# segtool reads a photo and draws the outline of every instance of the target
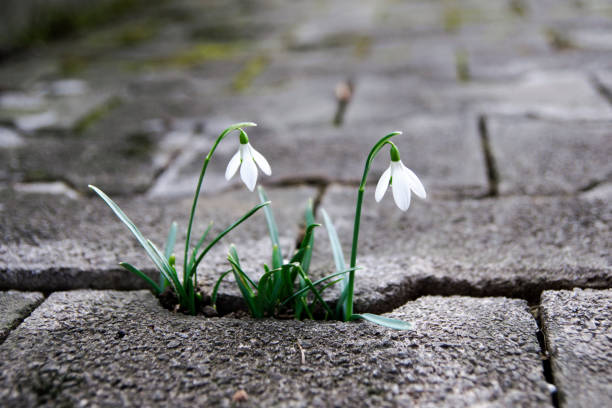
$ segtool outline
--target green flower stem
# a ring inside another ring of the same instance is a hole
[[[199,177],[190,214],[184,253],[184,261],[183,265],[184,271],[183,277],[185,282],[191,273],[188,267],[188,254],[190,246],[190,240],[193,221],[197,204],[198,201],[203,180],[208,164],[212,156],[218,145],[224,137],[232,131],[245,127],[256,126],[256,124],[251,122],[245,122],[232,125],[224,130],[219,136],[206,157]],[[193,274],[195,279],[197,279],[196,275]]]
[[[374,146],[370,152],[366,161],[364,168],[363,176],[359,187],[357,199],[355,216],[350,264],[351,271],[349,272],[348,281],[346,288],[346,297],[344,309],[344,321],[350,321],[353,314],[353,304],[354,280],[358,246],[359,231],[362,205],[366,182],[372,161],[376,155],[385,144],[394,144],[388,140],[397,135],[401,134],[401,132],[392,132],[379,140]]]

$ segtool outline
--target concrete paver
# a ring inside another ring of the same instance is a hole
[[[5,406],[78,404],[107,406],[162,405],[184,406],[203,405],[230,406],[232,395],[243,389],[249,397],[241,406],[317,406],[344,405],[367,406],[431,406],[518,405],[530,407],[551,406],[539,359],[539,347],[535,337],[536,325],[524,301],[499,298],[425,298],[407,304],[393,313],[395,317],[414,320],[416,331],[400,332],[367,323],[336,323],[191,317],[173,313],[161,308],[156,299],[147,292],[76,291],[53,293],[0,347],[0,395]]]
[[[542,294],[540,310],[542,325],[551,359],[552,372],[559,395],[560,406],[606,406],[612,403],[612,320],[611,312],[612,300],[612,290],[584,290],[576,289],[572,291],[547,291]]]
[[[0,292],[0,342],[4,340],[11,330],[39,304],[44,300],[43,294],[36,292],[3,291],[5,292]]]

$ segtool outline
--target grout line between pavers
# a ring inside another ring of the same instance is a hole
[[[543,370],[543,374],[546,381],[550,386],[551,400],[553,407],[558,408],[560,407],[559,398],[559,393],[555,381],[552,369],[551,362],[552,357],[549,352],[549,346],[547,340],[547,335],[542,321],[541,310],[541,302],[536,306],[530,309],[531,313],[537,325],[538,329],[536,336],[540,347]]]
[[[496,161],[492,151],[488,129],[486,116],[483,113],[477,116],[477,127],[480,138],[484,156],[489,187],[488,197],[496,197],[499,193],[499,174]]]
[[[42,293],[42,298],[41,300],[30,305],[21,310],[25,311],[24,316],[21,317],[11,322],[10,326],[7,333],[5,337],[0,337],[0,345],[2,345],[6,339],[10,336],[10,334],[20,326],[35,310],[43,304],[48,297],[47,293]]]
[[[597,77],[596,75],[591,75],[590,74],[589,79],[591,83],[596,90],[608,103],[612,105],[612,91],[605,86]]]

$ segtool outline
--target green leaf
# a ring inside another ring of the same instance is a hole
[[[213,222],[211,221],[198,242],[196,246],[192,252],[187,270],[187,274],[185,275],[189,276],[195,262],[195,258],[197,253],[200,249],[202,245],[213,225]]]
[[[271,239],[272,245],[278,247],[278,252],[275,256],[273,251],[272,267],[277,268],[281,266],[282,262],[282,255],[280,249],[280,242],[279,238],[277,225],[272,211],[270,206],[267,206],[264,210],[265,215],[270,237]],[[268,198],[263,187],[259,186],[258,189],[258,193],[261,203],[269,202]]]
[[[306,274],[310,263],[310,262],[314,241],[314,229],[322,225],[320,224],[314,223],[307,226],[305,232],[304,237],[300,245],[300,249],[294,255],[291,262],[299,262],[302,266],[302,267]],[[306,266],[306,268],[303,267]]]
[[[312,251],[314,247],[314,226],[311,230],[310,235],[309,232],[308,227],[313,225],[320,226],[320,224],[316,224],[314,216],[313,203],[312,198],[308,202],[307,207],[305,213],[305,219],[307,227],[303,242],[302,242],[301,246],[306,248],[306,252],[301,262],[300,262],[305,273],[308,273],[312,254]]]
[[[203,251],[198,257],[190,271],[190,275],[192,274],[208,251],[220,240],[231,231],[251,216],[257,211],[263,207],[270,205],[270,201],[256,205],[238,220],[231,225],[219,234]]]
[[[354,267],[356,268],[351,268],[343,271],[337,272],[334,273],[326,276],[312,283],[315,286],[324,282],[334,277],[344,274],[351,272],[349,271],[357,270],[360,268],[358,267]],[[282,304],[283,305],[287,303],[296,297],[299,296],[310,289],[311,288],[308,287],[301,289],[294,293],[288,298],[283,301]]]
[[[174,250],[176,239],[178,225],[176,222],[172,222],[167,238],[164,248],[164,257],[169,260]],[[159,286],[162,292],[166,287],[169,283],[160,271],[160,282]]]
[[[172,222],[167,238],[164,249],[164,255],[166,259],[169,259],[173,252],[176,240],[177,230],[178,226],[177,222]]]
[[[222,281],[228,274],[232,272],[231,268],[230,270],[227,271],[221,274],[221,275],[217,281],[213,289],[211,297],[211,303],[216,310],[216,301],[219,288]]]
[[[254,288],[252,289],[257,289],[257,286],[245,272],[243,271],[239,261],[238,253],[234,244],[231,244],[230,247],[229,253],[228,255],[230,262],[234,262],[242,272],[242,274],[246,279],[249,284]]]
[[[405,322],[401,320],[391,318],[368,313],[361,314],[354,314],[351,316],[351,320],[358,319],[363,319],[379,325],[393,329],[400,330],[413,330],[413,325],[409,322]]]
[[[272,255],[272,266],[274,269],[279,268],[282,266],[282,257],[280,249],[278,245],[274,244],[273,246]]]
[[[160,271],[164,273],[165,278],[169,280],[173,285],[180,302],[183,303],[187,297],[187,294],[184,289],[179,280],[175,269],[169,264],[168,260],[164,258],[160,250],[156,247],[154,243],[149,240],[145,241],[151,249],[153,253],[157,260],[161,265]]]
[[[294,267],[296,267],[300,275],[304,281],[307,287],[311,290],[315,297],[321,304],[325,309],[330,316],[334,314],[325,301],[324,301],[319,292],[305,273],[299,264],[295,264]]]
[[[335,266],[337,271],[341,271],[346,270],[346,263],[338,237],[336,230],[331,220],[326,211],[322,208],[322,213],[324,220],[325,225],[328,232],[330,243],[332,249]]]
[[[341,278],[336,280],[335,280],[325,285],[320,289],[320,293],[323,293],[323,291],[334,285],[339,282],[342,281],[343,278]]]
[[[148,276],[147,275],[130,264],[125,262],[122,262],[118,264],[127,270],[135,274],[143,279],[152,286],[157,295],[159,295],[162,291],[162,289]]]
[[[346,269],[346,263],[340,242],[335,228],[330,218],[325,209],[321,209],[331,246],[335,265],[337,271],[344,270]],[[346,307],[345,302],[347,296],[348,276],[344,276],[341,282],[341,297],[336,306],[336,314],[340,315]]]
[[[135,237],[140,244],[145,250],[149,257],[157,267],[161,273],[169,273],[165,268],[163,260],[159,257],[154,248],[150,245],[148,241],[129,218],[112,199],[106,195],[103,191],[92,185],[88,187],[99,195],[113,211],[120,220],[125,224]],[[165,276],[165,278],[170,280],[170,276]],[[177,295],[180,295],[177,290]],[[162,254],[161,258],[163,258]]]
[[[246,274],[242,270],[237,262],[233,258],[231,252],[228,259],[232,267],[235,279],[243,297],[249,309],[254,317],[259,318],[263,317],[263,312],[257,306],[255,303],[254,295],[252,291],[248,286],[244,278]]]

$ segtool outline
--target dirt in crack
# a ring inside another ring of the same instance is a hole
[[[196,315],[207,317],[221,317],[242,319],[251,317],[246,304],[242,298],[238,296],[219,293],[215,307],[211,302],[211,296],[198,288],[195,298],[196,308],[195,306]],[[187,315],[192,314],[188,311],[180,306],[178,298],[172,289],[168,288],[157,297],[161,306],[170,311]],[[284,320],[294,319],[293,309],[288,308],[282,308],[276,313],[266,317]],[[321,305],[317,303],[311,310],[314,320],[333,321],[337,319],[329,318],[325,318],[325,311]],[[327,302],[331,309],[334,310],[336,306],[334,302]]]
[[[540,316],[539,305],[537,306],[533,306],[530,310],[536,322],[538,328],[536,335],[540,348],[540,356],[542,361],[544,378],[549,385],[551,394],[551,400],[554,407],[558,408],[559,404],[558,391],[556,387],[551,365],[551,360],[546,343],[545,335],[542,329],[541,317]]]
[[[499,174],[494,156],[491,148],[486,117],[483,114],[478,117],[478,131],[480,136],[485,162],[487,174],[487,178],[489,183],[489,189],[488,196],[493,197],[498,196],[499,190],[498,186],[499,184]]]

